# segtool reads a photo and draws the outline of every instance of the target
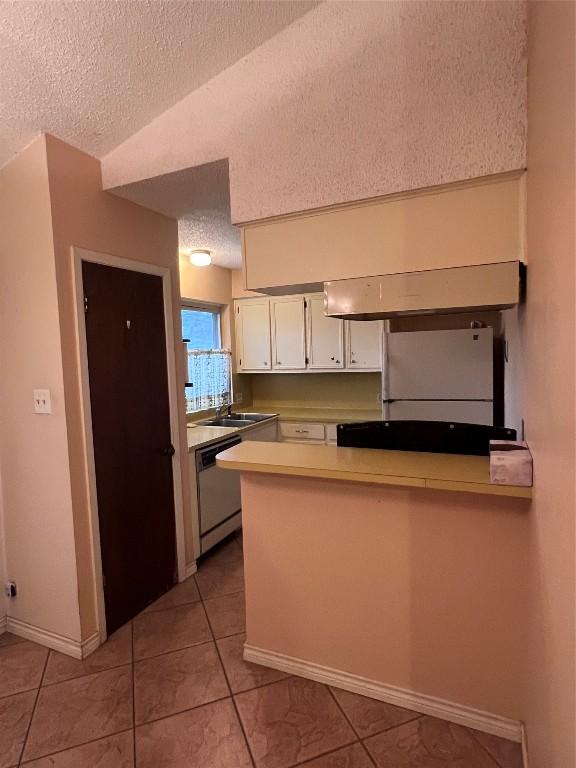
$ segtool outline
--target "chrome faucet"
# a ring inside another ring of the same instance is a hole
[[[217,417],[221,417],[225,415],[229,417],[230,417],[232,409],[232,403],[228,403],[217,408],[216,415]]]

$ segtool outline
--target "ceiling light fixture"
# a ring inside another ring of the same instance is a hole
[[[209,266],[212,262],[211,251],[204,249],[200,249],[196,250],[191,250],[189,254],[189,258],[192,265],[199,267]]]

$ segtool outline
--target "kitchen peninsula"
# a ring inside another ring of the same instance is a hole
[[[245,659],[315,679],[398,705],[434,714],[519,741],[526,654],[525,628],[527,619],[530,488],[490,485],[487,458],[349,448],[249,442],[234,447],[218,456],[219,467],[241,471],[247,614]]]

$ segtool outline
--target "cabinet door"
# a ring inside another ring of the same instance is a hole
[[[306,368],[305,353],[305,329],[304,296],[293,296],[269,300],[270,304],[272,327],[272,367],[277,370],[301,370]]]
[[[271,350],[270,337],[271,333],[269,299],[251,299],[236,303],[236,319],[238,371],[269,371],[271,367]]]
[[[364,370],[381,370],[382,340],[382,321],[346,321],[347,329],[347,343],[346,347],[347,357],[346,364],[349,369]]]
[[[308,362],[308,367],[312,369],[338,369],[344,367],[343,321],[338,319],[326,317],[324,313],[324,296],[318,296],[306,297],[307,350]]]
[[[278,425],[276,420],[275,422],[270,423],[250,429],[242,433],[242,442],[249,441],[278,441]]]

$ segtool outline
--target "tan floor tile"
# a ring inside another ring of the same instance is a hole
[[[133,733],[132,730],[101,739],[96,741],[23,764],[27,768],[134,768],[134,744]]]
[[[178,584],[157,600],[145,609],[145,612],[156,611],[196,602],[200,600],[200,596],[196,582],[192,575],[185,581]]]
[[[258,768],[286,768],[351,743],[356,737],[326,687],[311,681],[294,677],[240,694],[235,697],[242,721]]]
[[[86,658],[82,660],[78,660],[54,651],[50,651],[46,670],[43,681],[43,686],[116,667],[130,663],[132,659],[132,646],[131,625],[129,624],[120,629],[108,638],[106,642]]]
[[[507,740],[488,734],[473,730],[472,734],[485,748],[499,764],[503,768],[523,768],[523,760],[521,744]]]
[[[242,732],[231,700],[223,700],[136,728],[136,748],[138,768],[251,768],[251,762]]]
[[[215,637],[220,638],[239,633],[245,632],[245,600],[244,593],[238,593],[230,595],[222,596],[205,601],[204,605]]]
[[[365,744],[379,768],[495,768],[494,762],[468,732],[466,728],[430,717],[424,717],[365,740]]]
[[[29,760],[73,747],[132,727],[133,712],[132,697],[132,676],[130,667],[121,667],[49,686],[41,689],[25,749],[24,758]]]
[[[199,565],[199,572],[204,566],[208,564],[220,566],[228,563],[241,561],[243,558],[242,551],[238,549],[237,534],[232,534],[223,541],[214,547],[205,555],[201,559]]]
[[[418,718],[420,715],[416,712],[398,707],[376,700],[335,688],[331,688],[333,694],[359,736],[364,738]]]
[[[219,658],[213,643],[208,643],[137,662],[134,669],[136,723],[140,724],[176,713],[229,696],[229,691]]]
[[[0,768],[7,768],[18,765],[36,698],[35,690],[0,699]]]
[[[242,554],[236,544],[233,543],[234,549],[238,551],[240,556],[239,560],[229,562],[220,564],[216,561],[208,561],[200,565],[199,569],[195,577],[201,594],[204,599],[222,595],[235,593],[244,590],[244,568],[242,559]]]
[[[161,611],[140,614],[133,622],[134,638],[134,659],[140,659],[150,657],[207,641],[212,639],[204,611],[200,603],[191,604]]]
[[[28,641],[14,644],[10,644],[0,648],[0,697],[11,695],[38,687],[41,679],[48,653],[48,649]]]
[[[24,639],[20,637],[9,632],[5,632],[0,635],[0,648],[8,645],[12,645],[17,643],[24,642]]]
[[[258,686],[284,679],[289,676],[285,673],[262,666],[244,661],[243,656],[243,648],[246,635],[242,634],[220,639],[217,643],[231,688],[233,693],[249,690]]]
[[[301,768],[373,768],[373,764],[363,747],[359,743],[354,745],[338,750],[322,757],[311,760],[301,764]]]

